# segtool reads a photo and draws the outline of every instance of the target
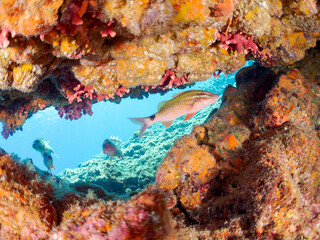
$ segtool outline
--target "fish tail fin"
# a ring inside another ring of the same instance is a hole
[[[137,124],[142,125],[140,131],[139,137],[140,139],[142,135],[151,124],[150,125],[149,117],[146,117],[142,118],[128,118],[132,121]]]

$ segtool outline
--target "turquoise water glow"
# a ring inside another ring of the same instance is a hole
[[[160,94],[152,95],[142,100],[132,99],[123,99],[121,103],[117,104],[110,102],[100,102],[92,106],[93,116],[83,115],[80,119],[71,121],[60,118],[57,111],[52,107],[48,108],[33,115],[23,126],[23,131],[18,131],[6,140],[4,138],[0,139],[0,146],[8,152],[12,152],[19,155],[22,159],[27,158],[32,158],[34,164],[41,169],[46,170],[40,153],[36,151],[32,148],[32,144],[35,138],[42,137],[44,140],[49,141],[49,145],[54,149],[59,158],[53,157],[55,166],[57,170],[52,170],[53,174],[57,174],[66,168],[74,168],[102,152],[102,144],[105,139],[111,136],[115,136],[124,141],[128,140],[140,126],[131,122],[127,117],[145,117],[154,114],[157,110],[157,104],[161,101],[170,99],[176,93],[192,89],[201,89],[211,91],[221,96],[225,87],[229,84],[235,85],[234,77],[236,73],[226,76],[222,73],[218,79],[212,78],[206,81],[197,83],[190,88],[173,90],[162,96]],[[249,61],[246,66],[251,65],[254,61]]]

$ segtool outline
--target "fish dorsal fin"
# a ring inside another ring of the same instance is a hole
[[[158,112],[168,101],[169,100],[165,100],[165,101],[160,102],[157,107]]]
[[[171,97],[174,98],[175,98],[184,93],[186,92],[181,92],[176,94],[175,94]]]
[[[186,115],[183,121],[185,121],[193,117],[196,113],[195,111],[194,113],[190,113],[186,114]]]
[[[167,127],[170,127],[173,122],[173,120],[169,120],[171,121],[162,121],[162,123],[165,127],[169,128]]]
[[[54,152],[53,152],[55,156],[59,159],[61,158]]]

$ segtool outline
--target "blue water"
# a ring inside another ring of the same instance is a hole
[[[53,156],[55,166],[57,170],[52,170],[54,174],[57,174],[66,168],[75,168],[81,163],[90,160],[94,156],[102,152],[102,144],[105,139],[111,136],[115,136],[124,141],[128,140],[140,126],[131,122],[127,117],[145,117],[156,113],[158,102],[170,99],[176,93],[192,89],[197,89],[210,90],[217,94],[222,95],[224,88],[229,84],[235,84],[234,78],[236,73],[230,74],[226,78],[222,72],[217,80],[212,77],[206,81],[197,83],[191,88],[173,90],[162,96],[160,94],[152,95],[142,100],[134,99],[123,99],[121,103],[117,104],[110,102],[100,102],[92,106],[93,116],[83,115],[80,119],[71,121],[60,118],[57,111],[52,107],[48,108],[33,115],[23,126],[23,131],[18,131],[6,140],[4,138],[0,139],[0,146],[8,152],[18,154],[22,159],[31,158],[34,164],[41,169],[46,170],[40,153],[36,151],[32,148],[32,144],[35,138],[42,137],[44,140],[49,141],[49,145],[54,149],[59,158]],[[251,65],[254,61],[249,61],[246,66]]]

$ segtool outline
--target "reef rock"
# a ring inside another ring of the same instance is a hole
[[[7,239],[103,239],[113,240],[138,239],[172,239],[174,222],[167,208],[166,195],[160,190],[148,190],[144,191],[127,202],[98,200],[96,196],[97,191],[89,190],[86,195],[73,190],[60,180],[48,173],[42,172],[35,168],[30,160],[22,161],[16,157],[8,155],[4,150],[0,149],[0,213],[0,239]],[[84,188],[83,184],[79,186],[73,188]]]
[[[103,100],[120,101],[122,97],[139,97],[202,80],[221,73],[230,74],[242,67],[247,59],[254,59],[260,64],[243,69],[236,75],[237,89],[230,87],[226,89],[222,106],[211,113],[205,123],[194,126],[193,131],[177,140],[157,170],[155,185],[126,201],[105,201],[109,198],[102,189],[89,183],[68,187],[58,178],[35,170],[30,161],[22,161],[0,149],[0,239],[57,239],[61,238],[122,240],[128,239],[317,239],[320,234],[320,143],[319,48],[316,43],[320,36],[319,3],[314,0],[264,0],[178,1],[174,0],[154,1],[69,0],[65,1],[18,1],[8,0],[0,2],[0,121],[4,123],[2,134],[6,138],[21,128],[26,119],[36,112],[50,106],[56,107],[61,117],[72,120],[91,113],[91,104]],[[103,199],[97,200],[96,193]]]
[[[224,91],[223,102],[219,109],[214,110],[203,124],[194,126],[192,132],[179,138],[157,169],[155,183],[125,202],[120,200],[115,201],[101,188],[87,181],[69,184],[66,180],[38,170],[30,160],[21,160],[14,155],[10,155],[1,149],[0,156],[0,203],[1,239],[15,238],[26,239],[38,237],[44,239],[140,239],[223,239],[242,238],[255,239],[260,238],[293,239],[302,238],[315,239],[319,236],[320,216],[320,169],[319,110],[320,104],[319,65],[320,54],[318,48],[307,52],[307,57],[283,70],[279,68],[266,68],[255,64],[239,71],[236,76],[237,88],[229,86]],[[127,145],[128,150],[143,151],[139,144]]]
[[[257,238],[295,239],[300,238],[316,239],[319,235],[320,217],[319,213],[320,199],[319,188],[320,170],[319,109],[320,104],[318,71],[319,67],[319,51],[310,51],[307,58],[297,63],[285,72],[274,69],[267,69],[256,65],[240,70],[236,77],[237,89],[225,90],[224,103],[204,124],[195,126],[191,134],[176,140],[174,146],[158,168],[156,186],[164,190],[173,192],[179,204],[171,210],[179,220],[181,237],[190,232],[190,223],[198,230],[196,235],[204,239]]]
[[[25,119],[31,116],[33,112],[49,106],[62,107],[76,115],[66,119],[76,119],[84,113],[90,112],[91,105],[78,103],[82,100],[89,99],[93,102],[115,98],[118,103],[122,97],[138,97],[148,92],[161,92],[165,89],[207,79],[217,71],[229,74],[242,67],[247,59],[254,59],[264,66],[285,66],[303,58],[307,49],[315,46],[320,34],[319,4],[313,0],[290,1],[280,0],[254,1],[250,0],[178,1],[173,0],[153,1],[70,0],[66,1],[17,1],[10,0],[0,3],[0,83],[1,95],[7,96],[0,99],[0,110],[12,118],[1,118],[9,135],[21,127]],[[37,96],[43,107],[32,111],[25,108],[25,102]],[[71,106],[70,97],[78,93],[77,103]],[[43,80],[50,83],[46,86],[48,94],[43,95],[40,89],[44,90]],[[21,117],[20,111],[29,112]],[[79,93],[79,83],[84,86]],[[14,97],[9,93],[16,89]]]

